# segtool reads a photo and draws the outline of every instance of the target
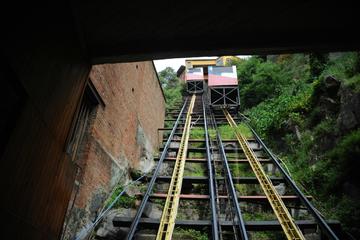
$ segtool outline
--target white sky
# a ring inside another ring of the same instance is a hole
[[[216,58],[218,57],[209,56],[205,56],[207,57],[202,57],[184,58],[178,58],[168,59],[158,60],[154,60],[155,68],[156,66],[156,71],[159,72],[163,70],[167,67],[172,67],[175,71],[176,72],[179,68],[181,65],[185,65],[185,59],[201,59],[212,58]],[[250,56],[246,56],[242,55],[243,56],[237,56],[241,58],[246,58]]]

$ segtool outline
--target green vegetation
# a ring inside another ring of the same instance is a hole
[[[189,152],[188,155],[189,158],[205,158],[205,153],[199,152]]]
[[[239,123],[237,127],[239,132],[246,138],[249,139],[254,137],[250,129],[246,124],[242,123]]]
[[[207,231],[199,231],[192,229],[184,229],[177,227],[174,230],[173,235],[173,239],[190,240],[207,240],[208,238]]]
[[[165,204],[165,200],[163,199],[152,199],[151,201],[155,204],[156,204],[162,207],[163,208]]]
[[[193,127],[192,129],[191,127],[190,134],[190,139],[204,139],[205,132],[204,128],[200,127]]]
[[[250,166],[251,165],[247,163],[245,164],[236,164],[230,163],[232,164],[229,164],[230,169],[233,176],[240,177],[251,177],[255,176],[253,171],[252,170]]]
[[[266,221],[275,220],[277,219],[276,216],[272,210],[267,211],[269,212],[263,211],[251,211],[250,213],[245,211],[244,210],[242,214],[245,221]]]
[[[184,176],[206,176],[206,167],[203,163],[199,163],[187,162],[185,166]]]
[[[176,107],[176,105],[182,102],[182,96],[185,90],[185,86],[176,75],[176,72],[170,67],[168,67],[158,73],[159,79],[161,83],[164,93],[166,100],[166,107],[167,109]]]
[[[262,189],[260,185],[258,184],[239,184],[235,183],[235,188],[237,192],[238,192],[240,196],[253,195],[263,195],[265,194]]]
[[[179,202],[178,212],[177,215],[177,219],[185,220],[202,219],[209,219],[210,213],[210,208],[209,204],[205,201],[200,202],[196,200],[183,200]],[[195,192],[202,194],[202,190],[199,188],[206,189],[206,186],[202,185],[195,186],[193,187],[197,188]]]
[[[128,196],[125,192],[117,201],[113,206],[113,208],[130,208],[135,207],[135,205],[136,197]],[[115,187],[115,189],[109,199],[108,198],[105,204],[107,208],[116,198],[123,190],[123,186],[119,185]]]
[[[218,127],[218,129],[219,131],[222,139],[236,139],[234,131],[231,126],[227,125],[222,125]],[[237,128],[240,134],[241,134],[246,138],[252,138],[253,136],[253,135],[250,129],[243,123],[239,123],[241,124],[238,124]]]
[[[192,184],[193,187],[192,192],[194,193],[201,194],[205,195],[208,194],[208,185],[206,184]]]
[[[205,148],[205,143],[203,142],[191,142],[190,144],[189,142],[189,147],[200,148]]]
[[[164,127],[167,128],[172,128],[176,120],[177,119],[174,119],[170,114],[169,116],[168,114],[167,119],[171,119],[172,120],[173,118],[174,121],[165,121],[164,123]],[[170,134],[168,133],[167,133],[168,135]]]
[[[218,130],[222,139],[235,139],[235,135],[233,129],[232,130],[231,126],[227,125],[220,125],[219,127],[218,125]]]
[[[263,240],[283,240],[287,239],[284,233],[280,231],[279,232],[269,231],[262,231],[260,232],[250,232],[249,235],[250,239]]]
[[[211,139],[216,139],[216,133],[215,129],[208,129],[209,137]]]
[[[315,197],[315,204],[326,217],[340,220],[344,229],[356,237],[360,237],[360,210],[359,196],[360,188],[357,178],[357,172],[359,168],[360,140],[359,120],[353,120],[349,124],[348,119],[354,119],[352,114],[359,115],[360,73],[360,53],[347,52],[349,53],[315,54],[306,55],[302,54],[268,56],[266,61],[256,57],[234,62],[237,67],[240,82],[239,86],[242,105],[241,110],[250,120],[250,124],[282,159],[285,162],[297,183],[309,194]]]

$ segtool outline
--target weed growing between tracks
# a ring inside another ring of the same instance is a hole
[[[217,127],[220,133],[221,138],[224,139],[236,139],[235,133],[234,132],[231,126],[227,125],[221,125]],[[253,135],[251,131],[244,123],[241,123],[237,125],[237,129],[245,138],[250,139],[248,138],[253,138]]]
[[[174,240],[178,240],[176,239],[183,240],[187,239],[196,240],[208,240],[207,230],[200,231],[192,229],[184,229],[177,227],[174,229],[173,238]]]

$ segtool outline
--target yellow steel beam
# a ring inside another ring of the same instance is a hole
[[[196,98],[195,93],[192,97],[186,116],[186,120],[179,148],[177,155],[175,164],[167,196],[162,215],[157,235],[156,240],[164,240],[162,239],[170,240],[174,229],[180,196],[182,186],[183,176],[186,158],[188,146],[188,143],[190,132],[191,116]]]
[[[246,140],[238,130],[237,126],[235,122],[227,110],[223,108],[223,111],[228,121],[230,126],[232,127],[240,145],[244,152],[264,192],[282,227],[287,239],[305,239],[302,233],[294,221],[273,185],[269,178],[268,178],[256,156],[250,147]]]

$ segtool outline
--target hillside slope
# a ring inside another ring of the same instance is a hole
[[[340,220],[345,231],[356,238],[360,237],[360,187],[357,178],[357,172],[359,168],[360,144],[360,53],[347,52],[349,53],[315,54],[306,55],[302,54],[268,56],[267,60],[255,57],[233,63],[237,64],[242,111],[250,119],[250,123],[271,147],[274,152],[285,162],[293,177],[304,190],[315,197],[315,205],[326,217]]]

